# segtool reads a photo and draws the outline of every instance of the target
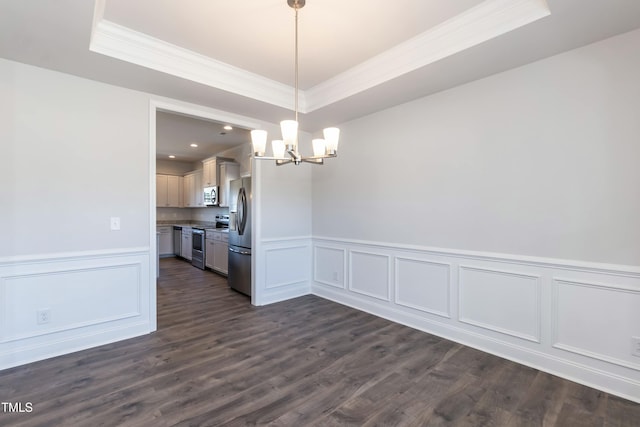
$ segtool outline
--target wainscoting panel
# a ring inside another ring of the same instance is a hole
[[[151,332],[150,301],[149,254],[147,247],[140,250],[122,250],[43,256],[37,258],[8,261],[0,260],[0,369],[50,357]]]
[[[539,277],[511,272],[467,266],[460,266],[459,275],[459,321],[497,332],[535,342],[540,342],[540,295],[541,291]]]
[[[300,245],[296,246],[269,248],[265,250],[266,260],[266,288],[275,288],[308,282],[308,271],[306,267],[308,264],[308,245]]]
[[[448,318],[450,317],[450,295],[451,265],[447,263],[433,262],[420,259],[401,257],[395,257],[395,303],[407,307]]]
[[[374,253],[351,250],[349,253],[349,264],[350,268],[349,273],[349,289],[354,292],[386,301],[390,301],[390,258],[386,255]]]
[[[343,248],[338,248],[319,246],[315,246],[314,251],[314,281],[330,286],[344,289],[346,284],[345,274],[346,252]]]
[[[426,247],[324,237],[313,237],[313,281],[310,289],[313,294],[557,375],[640,403],[640,357],[631,355],[631,338],[640,336],[640,266],[624,266]],[[344,288],[331,281],[335,272],[339,278],[343,259],[348,282]]]
[[[554,278],[554,290],[553,347],[640,371],[640,356],[632,356],[632,337],[637,337],[640,341],[640,286],[635,288],[610,284],[602,284],[566,279]],[[611,310],[602,309],[609,306]]]
[[[257,252],[255,277],[263,280],[256,280],[256,284],[259,288],[259,296],[256,300],[256,305],[264,305],[292,298],[310,293],[311,267],[312,251],[309,237],[290,237],[292,238],[273,239],[263,240],[259,246],[260,248]]]
[[[141,294],[140,269],[141,263],[108,267],[102,267],[15,276],[2,278],[0,282],[0,292],[3,296],[2,300],[3,334],[1,342],[22,339],[131,317],[140,316]],[[38,323],[37,318],[38,311],[46,311],[50,320],[46,323]],[[74,304],[74,309],[69,308],[69,304]]]

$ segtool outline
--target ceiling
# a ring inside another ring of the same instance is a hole
[[[229,124],[161,111],[156,113],[156,158],[168,160],[171,155],[176,161],[191,162],[199,161],[217,154],[223,151],[250,141],[249,130],[233,126],[231,130],[223,127]]]
[[[311,132],[522,65],[640,27],[640,0],[399,0],[309,0],[300,13],[300,120],[302,129]],[[271,122],[291,118],[293,105],[293,11],[284,0],[235,1],[223,0],[109,0],[88,1],[66,0],[0,0],[0,57]]]

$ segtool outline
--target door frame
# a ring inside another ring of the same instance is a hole
[[[159,111],[182,114],[197,118],[211,120],[249,129],[259,129],[263,127],[259,121],[243,116],[223,111],[170,99],[158,97],[151,97],[149,107],[149,212],[150,272],[149,295],[150,301],[149,320],[151,332],[157,330],[157,281],[156,276],[158,265],[157,247],[156,182],[156,113]],[[251,301],[255,306],[257,299],[255,281],[255,256],[252,260],[252,294]],[[252,235],[252,248],[256,247],[256,234],[255,231]],[[252,161],[252,177],[255,176],[256,163]],[[256,224],[255,219],[251,223]],[[254,201],[256,195],[254,191]],[[252,186],[254,186],[252,178]]]

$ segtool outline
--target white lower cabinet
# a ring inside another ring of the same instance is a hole
[[[214,256],[215,252],[214,247],[214,241],[211,237],[211,239],[207,238],[205,241],[205,246],[206,250],[205,255],[205,266],[212,269],[214,268]]]
[[[228,243],[221,240],[214,240],[214,260],[213,269],[216,271],[226,275],[228,274]]]
[[[173,226],[161,226],[156,228],[159,233],[159,241],[157,250],[160,257],[169,256],[173,256]]]
[[[212,230],[206,230],[206,250],[205,259],[206,257],[205,265],[218,273],[226,275],[228,274],[228,232],[223,232]]]
[[[184,258],[188,260],[192,260],[192,228],[183,228],[182,232],[182,236],[181,255]]]

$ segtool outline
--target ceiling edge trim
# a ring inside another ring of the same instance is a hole
[[[545,0],[488,0],[411,39],[404,42],[352,68],[305,91],[306,107],[309,112],[316,110],[376,86],[469,48],[550,15],[550,11]]]
[[[299,91],[299,112],[309,113],[354,95],[491,39],[550,15],[550,11],[545,0],[486,0],[480,4],[446,21],[439,25],[309,89]],[[294,110],[294,91],[293,87],[180,47],[103,19],[104,0],[97,0],[90,46],[91,51],[229,92],[290,110]]]
[[[294,90],[291,86],[266,78],[262,76],[163,41],[109,21],[102,19],[94,25],[89,49],[94,52],[175,76],[284,108],[294,110]],[[304,108],[304,96],[300,96],[300,103]]]

